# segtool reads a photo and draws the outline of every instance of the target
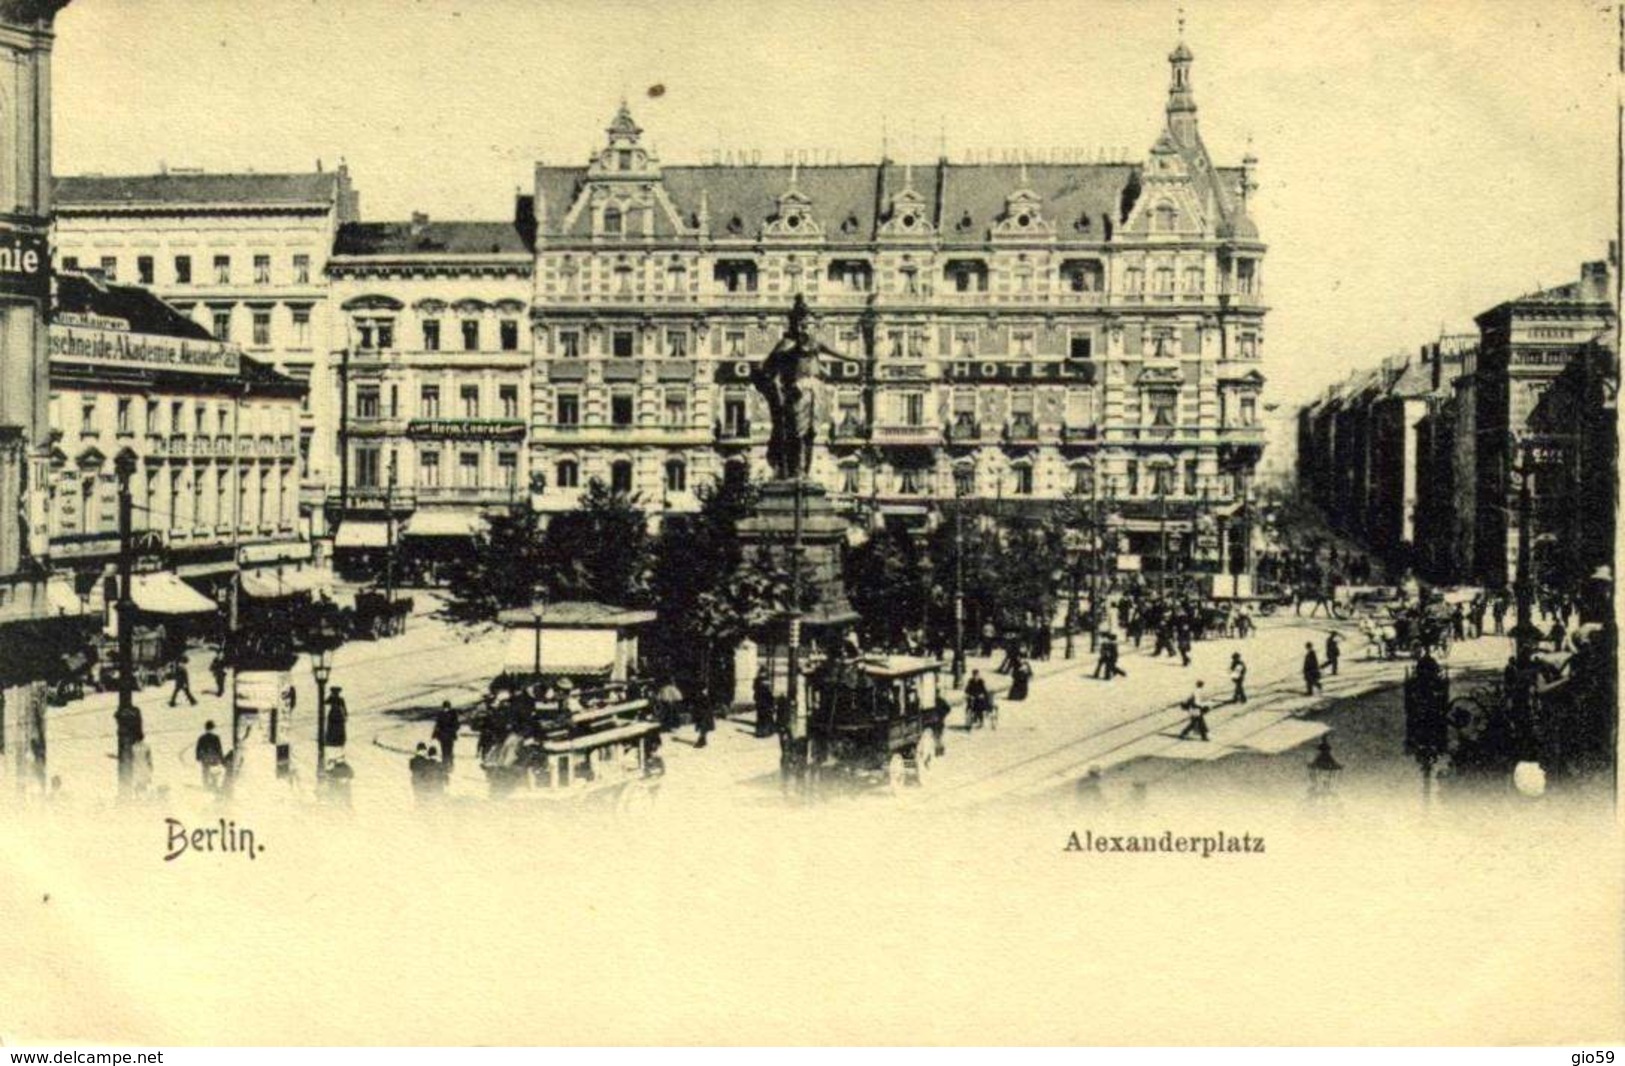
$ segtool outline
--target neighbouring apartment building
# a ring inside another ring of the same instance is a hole
[[[325,408],[339,412],[340,466],[328,489],[328,514],[339,522],[334,546],[340,566],[363,562],[394,545],[403,573],[431,573],[436,564],[466,547],[491,508],[530,505],[525,439],[530,417],[531,334],[529,316],[533,255],[515,222],[432,221],[422,214],[400,223],[348,223],[340,229],[328,270],[334,318],[333,354],[337,391]]]
[[[696,487],[734,471],[765,477],[766,417],[747,375],[781,336],[792,298],[804,295],[817,319],[817,338],[847,358],[826,360],[827,405],[812,473],[840,499],[878,509],[916,510],[935,499],[1046,501],[1074,493],[1106,497],[1125,553],[1160,571],[1159,533],[1168,532],[1173,566],[1242,556],[1244,537],[1225,537],[1225,519],[1239,512],[1262,449],[1263,254],[1250,206],[1257,183],[1251,156],[1239,167],[1215,167],[1198,131],[1188,48],[1173,51],[1164,127],[1143,163],[1056,165],[877,164],[856,166],[664,166],[623,104],[586,167],[538,166],[526,227],[534,226],[534,405],[529,444],[535,506],[547,512],[569,509],[592,478],[661,508],[693,509]]]
[[[309,536],[325,534],[325,486],[336,479],[337,413],[326,406],[338,394],[327,358],[330,332],[326,268],[339,226],[358,217],[358,197],[343,163],[336,169],[291,174],[209,173],[173,168],[154,174],[122,176],[80,175],[56,179],[55,263],[63,272],[96,271],[110,283],[138,285],[151,290],[206,329],[217,340],[238,345],[254,362],[267,365],[309,386],[305,409],[301,412],[297,446],[303,492],[301,508]]]
[[[53,19],[67,0],[0,0],[0,758],[19,784],[31,781],[43,786],[46,751],[44,683],[60,666],[59,648],[73,644],[50,609],[46,559],[49,548],[44,496],[49,445],[46,329],[50,297],[51,135],[51,54],[54,42]]]

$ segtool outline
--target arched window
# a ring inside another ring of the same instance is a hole
[[[623,214],[618,207],[607,207],[603,214],[603,232],[607,235],[622,235],[624,224]]]
[[[686,464],[682,460],[674,459],[668,461],[665,465],[665,488],[668,493],[681,493],[687,490]]]
[[[627,460],[617,460],[611,464],[610,488],[613,493],[628,494],[632,492],[633,486],[633,464]]]
[[[562,460],[556,464],[555,484],[561,489],[576,489],[579,485],[579,464],[574,460]]]

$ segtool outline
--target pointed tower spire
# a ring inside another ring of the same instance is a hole
[[[1168,130],[1182,145],[1191,146],[1196,142],[1197,130],[1197,110],[1191,86],[1190,71],[1194,56],[1184,41],[1185,14],[1181,7],[1179,17],[1179,38],[1175,49],[1169,56],[1171,79],[1166,109]]]

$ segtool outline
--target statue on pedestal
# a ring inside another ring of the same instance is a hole
[[[810,474],[816,427],[821,407],[818,394],[820,379],[818,362],[821,355],[854,362],[860,361],[824,345],[812,336],[810,328],[811,314],[803,297],[797,294],[789,314],[789,329],[759,366],[752,368],[751,381],[767,402],[771,424],[768,458],[777,480],[796,480]]]

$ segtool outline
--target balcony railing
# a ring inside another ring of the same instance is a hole
[[[934,445],[942,442],[943,432],[941,427],[933,425],[877,425],[874,430],[874,440],[881,445]]]
[[[982,429],[981,424],[973,420],[957,420],[945,426],[945,434],[947,441],[951,444],[957,443],[961,444],[978,442],[982,436]]]
[[[829,429],[829,441],[836,444],[860,444],[868,440],[870,436],[870,428],[867,424],[854,420],[848,419],[831,425]]]
[[[1006,440],[1013,443],[1036,443],[1039,438],[1039,430],[1037,424],[1028,418],[1017,418],[1006,424],[1004,436]]]

